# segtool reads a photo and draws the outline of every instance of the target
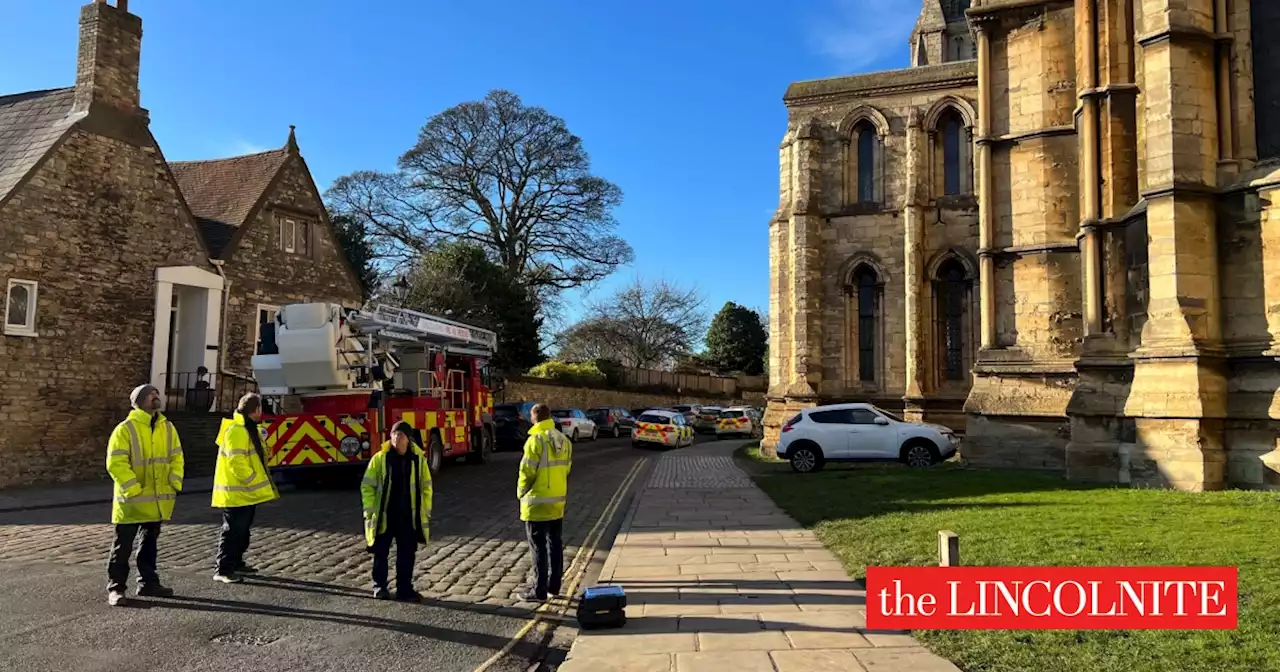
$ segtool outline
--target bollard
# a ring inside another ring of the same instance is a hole
[[[959,540],[958,536],[955,532],[947,530],[943,530],[938,532],[939,562],[939,566],[944,567],[953,567],[960,566],[959,545]]]

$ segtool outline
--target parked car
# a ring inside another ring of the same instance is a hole
[[[649,410],[637,417],[632,439],[634,447],[643,447],[653,445],[678,448],[693,445],[694,439],[693,427],[685,421],[683,414],[674,411],[662,410]]]
[[[551,410],[552,415],[555,420],[560,431],[575,442],[581,439],[596,440],[598,432],[598,427],[581,409],[569,409]]]
[[[681,414],[685,416],[686,424],[693,426],[696,418],[699,414],[701,410],[701,406],[697,405],[676,405],[670,409],[673,411]]]
[[[715,432],[722,408],[714,406],[706,406],[701,408],[700,412],[694,419],[693,425],[696,432]]]
[[[503,404],[495,405],[493,410],[495,439],[495,450],[503,450],[507,449],[518,450],[522,449],[532,425],[531,410],[535,404],[531,402]]]
[[[631,413],[626,409],[618,407],[594,407],[586,411],[587,416],[597,425],[599,433],[617,438],[629,433],[634,426],[635,420]]]
[[[761,428],[760,423],[754,419],[748,408],[735,407],[721,410],[714,430],[717,438],[729,436],[750,437],[755,436]]]
[[[960,440],[952,430],[942,425],[908,422],[893,414],[869,404],[855,403],[823,406],[803,410],[782,425],[777,451],[779,457],[789,460],[794,471],[804,473],[820,470],[826,462],[900,461],[911,467],[925,467],[949,458],[957,452]]]

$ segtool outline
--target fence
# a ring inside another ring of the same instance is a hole
[[[201,371],[197,372],[169,373],[165,375],[165,410],[170,411],[179,411],[221,413],[233,412],[240,397],[249,392],[256,392],[258,388],[256,381],[250,378],[227,373],[213,374]]]
[[[621,382],[624,387],[635,389],[642,389],[652,387],[660,387],[680,390],[684,392],[702,392],[721,395],[734,396],[741,391],[763,391],[766,386],[764,376],[746,376],[732,377],[703,374],[689,374],[643,369],[626,368],[621,371]]]

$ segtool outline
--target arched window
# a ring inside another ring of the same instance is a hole
[[[962,381],[966,379],[966,352],[968,340],[966,330],[969,296],[969,280],[964,266],[955,257],[945,260],[938,268],[935,276],[937,359],[941,366],[940,376],[943,381]]]
[[[944,175],[944,195],[956,195],[961,193],[961,174],[960,159],[962,123],[957,114],[952,113],[945,116],[943,120],[943,153]]]
[[[857,145],[856,164],[857,175],[856,192],[858,203],[874,203],[876,199],[876,159],[876,145],[878,138],[874,126],[868,121],[864,120],[853,127]]]
[[[876,343],[878,331],[877,317],[878,307],[879,278],[873,269],[865,265],[861,265],[853,273],[853,284],[856,289],[857,303],[857,337],[859,372],[859,380],[865,382],[874,382],[876,378]]]
[[[936,126],[931,129],[934,146],[935,186],[935,196],[952,196],[972,194],[972,152],[969,138],[970,132],[961,113],[953,107],[948,107],[937,117]]]
[[[1280,41],[1269,39],[1280,31],[1280,3],[1273,0],[1268,2],[1251,2],[1249,8],[1251,21],[1254,80],[1255,125],[1256,129],[1258,158],[1265,159],[1280,157]]]

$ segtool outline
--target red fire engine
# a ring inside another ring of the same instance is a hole
[[[391,425],[403,419],[415,428],[418,442],[428,454],[431,471],[437,473],[447,459],[463,457],[474,463],[486,463],[493,449],[493,407],[489,363],[496,349],[496,333],[407,309],[380,305],[371,310],[345,309],[336,304],[308,303],[283,306],[272,324],[265,325],[252,366],[261,392],[275,407],[262,421],[269,467],[295,477],[365,463],[386,439]]]

